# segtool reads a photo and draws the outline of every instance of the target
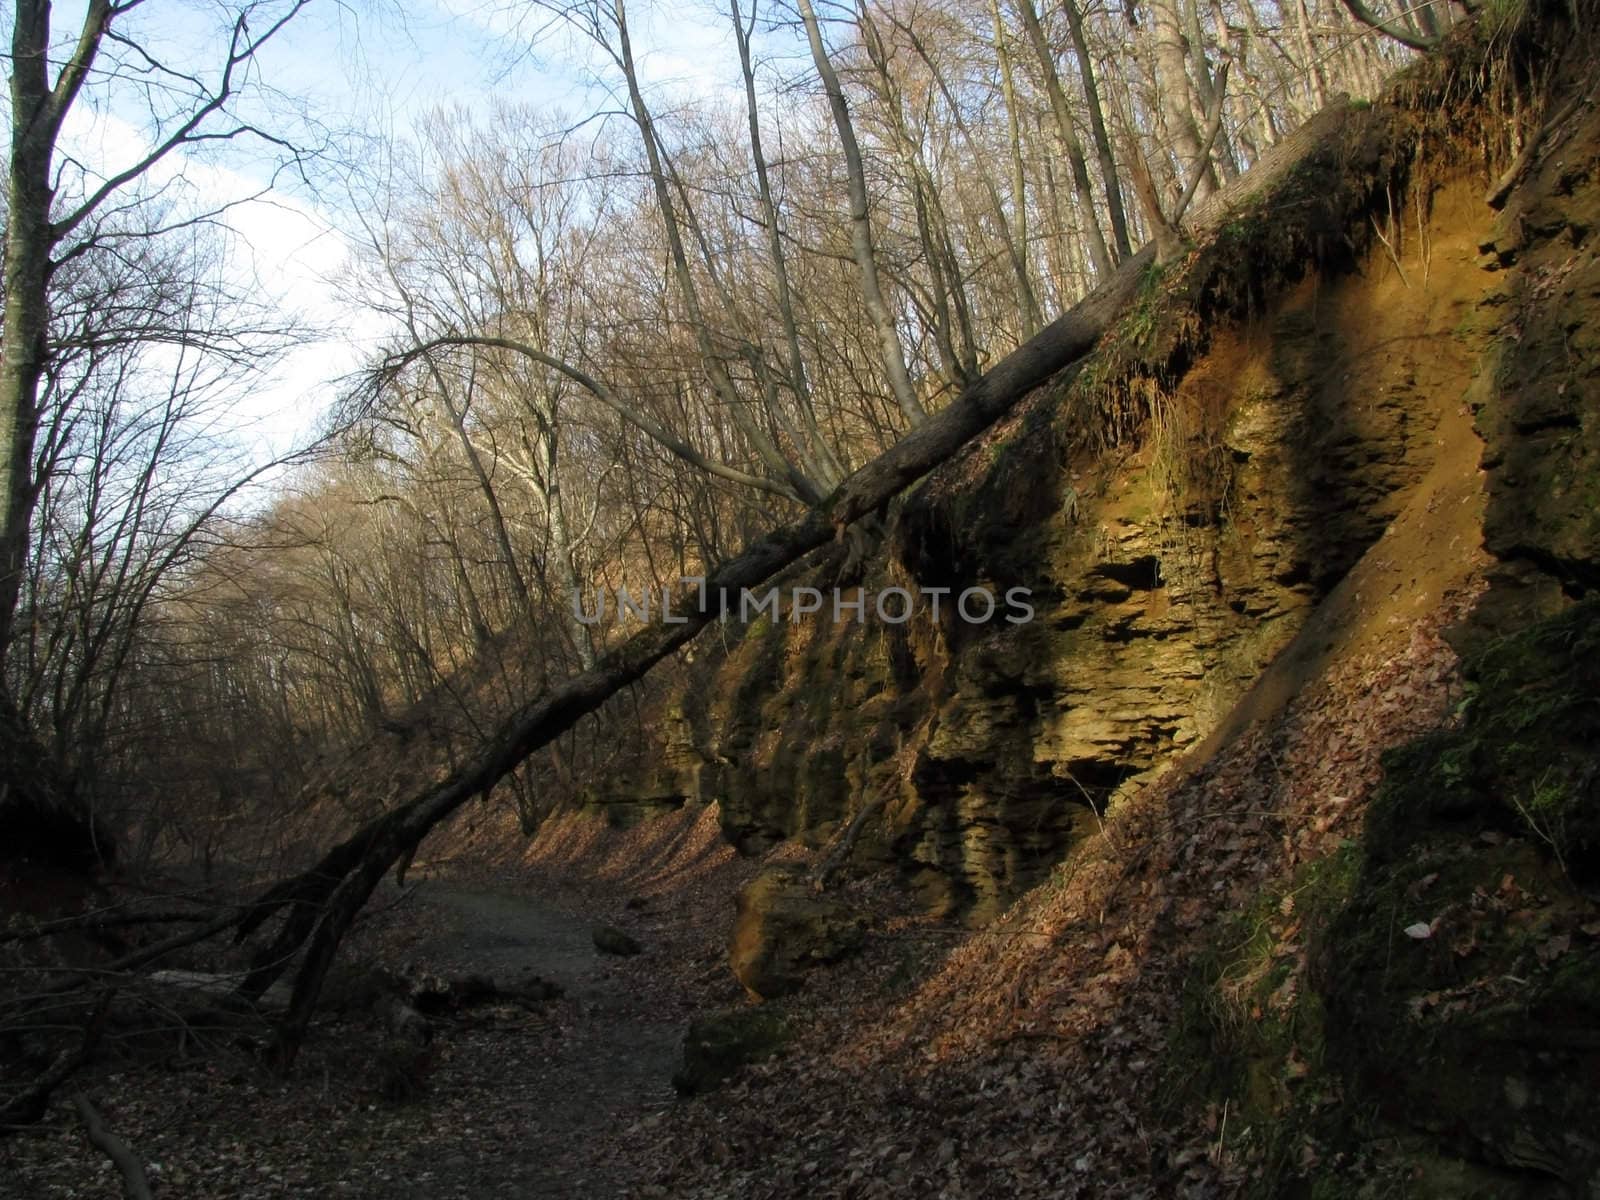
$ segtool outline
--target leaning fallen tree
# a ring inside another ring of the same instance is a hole
[[[685,587],[673,604],[677,619],[648,627],[605,655],[591,669],[508,709],[457,761],[450,773],[410,796],[395,797],[385,811],[303,873],[281,883],[262,896],[238,930],[247,937],[278,910],[289,910],[277,935],[259,956],[243,988],[248,997],[264,991],[306,946],[278,1043],[279,1061],[291,1061],[314,1010],[323,979],[348,928],[382,878],[434,828],[471,799],[486,792],[530,756],[681,647],[721,614],[720,596],[737,597],[841,535],[845,528],[883,505],[991,425],[1028,392],[1087,355],[1136,294],[1154,253],[1147,250],[1124,263],[1096,292],[998,364],[946,408],[845,480],[823,504],[800,520],[771,533],[707,575],[704,586]],[[458,705],[459,689],[440,697],[439,704]]]
[[[1157,252],[1149,247],[1123,263],[1094,293],[1005,358],[949,405],[851,476],[807,516],[769,534],[673,598],[674,621],[651,625],[601,657],[592,668],[555,686],[519,688],[479,686],[466,671],[350,755],[312,789],[309,799],[377,813],[308,869],[275,885],[247,907],[235,930],[241,942],[281,915],[275,935],[255,956],[240,993],[254,999],[295,965],[293,992],[277,1036],[276,1059],[286,1067],[295,1057],[342,939],[385,874],[410,856],[428,833],[476,796],[484,795],[517,766],[719,619],[722,596],[736,598],[841,536],[851,524],[876,511],[1000,419],[1033,389],[1077,367],[1136,303],[1149,303]],[[1274,281],[1299,277],[1325,244],[1337,244],[1342,258],[1371,206],[1384,196],[1414,148],[1416,99],[1366,108],[1339,104],[1325,110],[1209,203],[1193,224],[1198,251],[1169,276],[1193,305],[1223,313]],[[1240,222],[1271,222],[1273,245],[1284,249],[1271,269],[1239,261],[1214,243],[1220,228]],[[490,646],[484,659],[514,660],[514,640]],[[1242,278],[1249,286],[1225,295]]]
[[[399,719],[344,754],[307,789],[306,806],[348,813],[358,828],[308,867],[231,911],[184,915],[190,927],[128,952],[95,972],[109,990],[95,1011],[104,1010],[117,984],[187,946],[231,933],[236,942],[261,939],[238,993],[253,1003],[293,970],[287,1005],[277,1023],[276,1058],[285,1067],[294,1060],[343,939],[384,874],[408,859],[429,832],[476,796],[484,795],[524,760],[683,646],[720,615],[719,597],[756,587],[825,545],[950,457],[1011,410],[1032,390],[1079,368],[1099,346],[1094,378],[1112,381],[1140,331],[1173,317],[1193,350],[1209,320],[1239,314],[1317,264],[1352,260],[1372,220],[1404,186],[1430,139],[1418,135],[1454,119],[1483,120],[1482,50],[1460,38],[1379,104],[1367,108],[1338,104],[1319,115],[1211,201],[1192,223],[1192,248],[1156,275],[1152,248],[1126,261],[1096,292],[996,365],[949,406],[846,480],[807,515],[761,539],[673,600],[674,621],[646,627],[577,676],[550,686],[522,656],[519,630],[508,631]],[[99,1021],[91,1018],[88,1035],[33,1084],[0,1115],[17,1122],[35,1119],[52,1089],[89,1055]],[[1525,74],[1508,73],[1523,122],[1539,121],[1542,99]],[[34,994],[51,1004],[84,987],[82,975],[67,972],[47,980]],[[1185,350],[1182,337],[1160,350],[1141,345],[1134,357],[1168,356],[1175,370]],[[1070,415],[1087,426],[1097,418],[1085,408]],[[1075,393],[1096,404],[1095,392],[1080,386]]]

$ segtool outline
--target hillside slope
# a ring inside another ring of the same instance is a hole
[[[815,847],[838,841],[853,824],[855,862],[904,870],[932,909],[980,924],[1044,877],[1096,828],[1097,814],[1139,791],[1199,743],[1279,704],[1317,663],[1300,644],[1301,673],[1282,670],[1241,709],[1235,706],[1403,511],[1442,479],[1469,476],[1481,453],[1460,413],[1497,337],[1508,281],[1483,195],[1482,154],[1511,158],[1513,123],[1470,94],[1501,60],[1492,57],[1413,77],[1414,94],[1351,121],[1339,147],[1219,215],[1217,236],[1146,280],[1140,303],[1083,370],[1065,373],[897,505],[882,554],[857,572],[827,562],[787,581],[826,588],[1028,591],[1036,614],[1027,624],[970,624],[925,602],[907,623],[855,619],[730,623],[655,701],[634,770],[616,762],[590,788],[590,800],[620,821],[687,803],[718,802],[728,839],[753,854],[793,837]],[[1463,554],[1482,543],[1480,516],[1454,506],[1427,527]],[[1569,563],[1581,574],[1585,551],[1565,546],[1523,551],[1490,538],[1491,549],[1507,560]],[[1539,453],[1529,436],[1511,432],[1514,456]],[[1409,559],[1419,548],[1391,540],[1387,548]],[[1411,151],[1387,150],[1397,127]]]
[[[1240,221],[1158,281],[1118,342],[926,483],[904,506],[877,580],[1030,586],[1048,598],[1036,623],[1000,635],[915,622],[902,631],[771,627],[747,634],[680,703],[664,768],[611,781],[599,799],[633,806],[717,799],[725,829],[750,851],[790,838],[823,851],[865,810],[855,864],[897,864],[933,911],[979,925],[970,936],[907,920],[879,922],[864,954],[782,1005],[805,1031],[788,1055],[627,1139],[663,1195],[1217,1195],[1600,1196],[1600,1149],[1587,1115],[1600,1027],[1594,586],[1599,559],[1600,116],[1588,95],[1593,61],[1559,17],[1512,30],[1484,23],[1477,38],[1397,84],[1393,103],[1416,124],[1417,154],[1368,174],[1357,219],[1313,245],[1229,244],[1260,227]],[[1524,155],[1492,149],[1513,96],[1544,114],[1522,129]],[[1561,72],[1529,81],[1530,63],[1560,60]],[[1250,265],[1240,276],[1208,273],[1217,261]]]

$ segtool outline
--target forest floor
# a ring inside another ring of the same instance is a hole
[[[748,1002],[725,964],[733,895],[762,865],[739,857],[720,837],[716,808],[677,812],[625,831],[577,814],[553,818],[533,841],[508,839],[492,854],[466,820],[415,863],[404,890],[385,881],[343,956],[418,981],[487,976],[507,988],[536,976],[562,992],[534,1010],[496,1004],[438,1017],[428,1054],[413,1065],[414,1096],[387,1099],[389,1046],[371,1013],[321,1015],[291,1077],[276,1078],[256,1060],[266,1031],[162,1028],[113,1032],[103,1059],[58,1096],[46,1120],[0,1142],[0,1199],[114,1196],[121,1190],[110,1161],[88,1144],[69,1099],[82,1092],[148,1165],[157,1195],[193,1198],[366,1197],[403,1198],[619,1196],[639,1195],[654,1165],[641,1152],[677,1103],[671,1084],[685,1027],[695,1014]],[[600,925],[621,928],[643,947],[638,956],[617,958],[597,952],[592,935]],[[485,833],[504,834],[503,814],[474,814]]]
[[[476,1009],[441,1021],[409,1101],[384,1100],[384,1036],[370,1016],[321,1018],[290,1079],[271,1076],[254,1057],[263,1038],[218,1038],[195,1032],[128,1046],[76,1082],[151,1168],[160,1195],[190,1197],[746,1197],[1214,1196],[1236,1192],[1248,1169],[1230,1154],[1226,1111],[1164,1111],[1183,986],[1209,927],[1356,836],[1382,750],[1441,722],[1455,694],[1455,657],[1440,638],[1481,587],[1482,559],[1473,553],[1482,505],[1477,440],[1464,410],[1443,422],[1436,468],[1392,526],[1268,673],[1214,746],[1108,821],[1106,835],[989,928],[968,931],[913,914],[910,898],[881,876],[843,882],[840,892],[871,919],[864,951],[777,1005],[795,1033],[786,1049],[708,1097],[675,1101],[669,1082],[682,1032],[693,1015],[746,1003],[725,959],[735,894],[766,862],[740,859],[720,837],[716,807],[670,813],[625,831],[574,813],[547,821],[530,843],[506,811],[476,808],[424,849],[407,892],[385,883],[348,954],[414,978],[485,973],[506,984],[531,971],[565,989],[539,1010]],[[0,1143],[0,1197],[54,1198],[116,1195],[112,1166],[88,1145],[64,1094],[44,1124]],[[599,924],[619,926],[645,948],[634,958],[601,957],[590,936]],[[1303,976],[1307,954],[1285,933],[1282,958]]]
[[[474,1009],[440,1021],[426,1058],[416,1064],[418,1095],[399,1104],[382,1098],[383,1041],[371,1018],[321,1020],[293,1078],[276,1080],[236,1048],[196,1035],[187,1047],[127,1047],[124,1057],[78,1080],[111,1126],[148,1164],[158,1195],[192,1197],[358,1197],[609,1196],[630,1194],[626,1163],[609,1146],[625,1130],[673,1103],[671,1079],[697,973],[695,955],[668,968],[663,960],[674,948],[664,919],[641,897],[624,917],[647,950],[635,959],[600,955],[592,931],[620,914],[586,906],[582,889],[563,889],[561,902],[532,895],[528,879],[432,873],[367,921],[353,949],[362,959],[417,979],[487,975],[504,986],[534,974],[563,992],[534,1012],[513,1008]],[[109,1161],[88,1145],[64,1095],[46,1122],[0,1144],[0,1197],[113,1196],[120,1190]]]
[[[763,865],[737,856],[720,838],[715,807],[673,813],[624,832],[578,814],[556,819],[508,860],[492,862],[447,838],[440,858],[417,862],[403,892],[386,882],[348,949],[349,958],[418,980],[486,975],[507,987],[535,976],[562,989],[560,996],[533,1010],[495,1004],[436,1019],[432,1045],[414,1070],[415,1095],[386,1099],[386,1038],[370,1013],[320,1016],[292,1076],[279,1079],[256,1061],[261,1037],[167,1029],[112,1036],[105,1060],[80,1075],[41,1123],[0,1142],[0,1199],[115,1197],[121,1186],[109,1160],[88,1144],[69,1099],[83,1093],[147,1165],[157,1196],[275,1200],[289,1197],[436,1198],[672,1195],[681,1166],[662,1150],[690,1128],[712,1148],[693,1165],[715,1169],[718,1104],[676,1099],[671,1085],[684,1029],[694,1015],[749,1003],[727,966],[725,948],[736,889]],[[965,932],[905,914],[910,899],[882,878],[855,881],[845,889],[879,920],[863,954],[785,1009],[821,1045],[920,978]],[[593,932],[600,925],[620,927],[644,947],[637,957],[610,957],[595,950]],[[810,1050],[781,1061],[803,1070]]]
[[[291,1078],[270,1075],[255,1056],[264,1037],[172,1027],[111,1037],[104,1060],[72,1081],[148,1165],[161,1197],[211,1198],[580,1196],[787,1200],[803,1197],[1205,1197],[1285,1193],[1262,1174],[1267,1150],[1350,1196],[1374,1179],[1392,1194],[1416,1194],[1412,1179],[1303,1127],[1266,1148],[1267,1127],[1216,1101],[1204,1055],[1216,1037],[1193,1037],[1197,978],[1219,999],[1205,1021],[1241,1037],[1274,1024],[1288,1031],[1274,1058],[1242,1056],[1285,1109],[1311,1088],[1314,1036],[1289,1019],[1318,976],[1307,932],[1318,880],[1355,862],[1367,801],[1383,775],[1382,753],[1452,722],[1465,692],[1447,633],[1461,622],[1484,588],[1482,447],[1465,404],[1448,408],[1438,429],[1435,464],[1392,523],[1209,742],[1167,776],[1107,815],[1101,834],[991,925],[969,931],[913,914],[908,897],[882,876],[845,881],[839,891],[871,919],[863,951],[775,1005],[795,1031],[791,1044],[706,1098],[675,1100],[669,1081],[683,1029],[694,1015],[747,1002],[725,959],[735,893],[767,862],[740,859],[719,837],[716,807],[671,813],[625,831],[573,813],[548,820],[530,843],[504,809],[475,808],[423,849],[409,891],[385,883],[348,953],[414,978],[482,973],[509,984],[532,971],[564,992],[535,1009],[490,1005],[441,1019],[408,1101],[383,1098],[384,1035],[370,1016],[320,1017]],[[111,1163],[88,1145],[64,1091],[43,1123],[0,1141],[0,1198],[111,1197],[120,1191]],[[1423,889],[1394,920],[1394,955],[1431,953],[1440,904]],[[1477,278],[1475,234],[1433,244],[1432,278]],[[1557,964],[1600,947],[1600,920],[1542,937],[1540,951]],[[1395,304],[1379,290],[1373,297],[1374,373],[1399,370],[1400,347],[1382,337]],[[591,942],[597,925],[617,925],[644,947],[634,958],[602,957]],[[1250,938],[1227,939],[1240,919],[1253,924]]]
[[[674,1100],[669,1081],[681,1032],[694,1014],[745,1003],[725,959],[733,895],[764,863],[740,859],[718,837],[716,808],[678,811],[622,832],[576,814],[551,820],[535,839],[486,862],[465,829],[415,865],[410,891],[385,883],[349,952],[414,978],[486,973],[507,984],[532,971],[565,991],[538,1010],[473,1010],[440,1021],[414,1097],[399,1103],[382,1098],[383,1035],[371,1018],[320,1018],[291,1079],[270,1076],[249,1050],[195,1034],[152,1054],[135,1046],[75,1081],[150,1166],[160,1195],[188,1197],[748,1197],[1217,1196],[1237,1193],[1248,1172],[1224,1147],[1226,1112],[1164,1110],[1183,977],[1217,914],[1243,910],[1260,889],[1353,835],[1383,748],[1439,722],[1452,697],[1456,660],[1438,636],[1475,594],[1475,562],[1457,554],[1453,580],[1396,592],[1383,622],[1338,621],[1348,655],[1277,718],[1262,721],[1194,773],[1180,772],[1109,824],[1104,846],[981,931],[950,927],[912,913],[909,898],[883,876],[846,881],[839,890],[872,920],[863,952],[776,1005],[796,1033],[789,1047],[706,1098]],[[115,1196],[112,1166],[89,1146],[63,1095],[44,1124],[0,1143],[0,1197]],[[1410,572],[1416,560],[1383,549],[1351,577],[1347,591],[1389,596],[1379,578]],[[634,958],[601,957],[591,939],[599,924],[618,925],[645,948]],[[1298,980],[1307,958],[1286,931],[1282,951]],[[481,834],[492,837],[502,818],[486,810]]]
[[[596,922],[522,892],[475,890],[429,883],[416,896],[424,932],[408,921],[395,932],[418,943],[410,960],[447,979],[480,973],[504,982],[530,971],[563,989],[545,1026],[446,1040],[442,1048],[450,1061],[433,1065],[421,1107],[437,1119],[441,1106],[461,1115],[460,1123],[434,1120],[434,1137],[414,1145],[391,1197],[622,1195],[614,1159],[593,1153],[608,1131],[621,1128],[673,1102],[670,1077],[677,1060],[685,1001],[668,979],[641,989],[637,973],[596,952],[592,936]]]

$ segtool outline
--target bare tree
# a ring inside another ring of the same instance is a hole
[[[762,142],[758,99],[750,47],[751,29],[755,23],[758,0],[752,0],[749,28],[741,17],[738,0],[729,0],[745,95],[750,152],[773,277],[773,284],[788,357],[788,383],[795,397],[812,454],[817,461],[817,477],[830,490],[845,474],[843,464],[819,425],[801,346],[779,212],[772,190],[765,151]]]
[[[1341,0],[1348,12],[1363,24],[1375,29],[1411,50],[1426,51],[1438,46],[1452,19],[1447,5],[1437,5],[1430,0],[1415,6],[1403,5],[1399,17],[1383,16],[1361,0]]]
[[[894,317],[884,296],[879,277],[864,164],[847,101],[823,38],[821,28],[810,0],[796,0],[814,61],[823,86],[844,159],[849,191],[849,215],[852,251],[859,278],[861,297],[878,340],[884,370],[894,396],[906,420],[915,427],[927,414],[912,385]]]
[[[4,322],[0,332],[0,666],[12,645],[17,604],[26,576],[34,512],[45,482],[36,455],[41,419],[41,391],[58,355],[52,331],[52,293],[58,274],[72,262],[164,233],[160,216],[152,213],[144,224],[129,218],[130,194],[160,161],[203,143],[266,135],[229,112],[257,54],[304,6],[307,0],[286,0],[280,5],[252,4],[235,12],[221,62],[210,80],[162,61],[122,27],[140,0],[90,0],[75,38],[64,47],[53,38],[51,0],[15,0],[11,29],[10,145],[6,193]],[[64,124],[93,78],[97,87],[107,86],[125,65],[153,90],[184,97],[188,103],[178,116],[156,122],[150,146],[96,175],[73,174],[59,156]],[[54,809],[52,820],[73,822],[71,803],[58,782],[41,795],[37,780],[49,776],[48,759],[34,741],[0,673],[1,780],[0,812],[15,804]]]
[[[1078,0],[1061,0],[1078,66],[1107,203],[1116,254],[1119,259],[1131,253],[1128,225],[1123,204],[1119,175],[1106,124],[1103,106]]]
[[[1081,231],[1096,272],[1102,279],[1115,265],[1101,226],[1085,155],[1056,65],[1055,55],[1046,37],[1033,0],[1013,0],[1032,49],[1055,123],[1056,132],[1066,153],[1079,203],[1078,215]]]
[[[441,779],[430,768],[417,775],[426,781],[330,851],[313,868],[269,890],[250,910],[239,931],[247,936],[281,910],[288,912],[274,939],[261,950],[241,990],[253,999],[285,971],[302,945],[293,998],[277,1044],[282,1061],[293,1061],[308,1026],[328,970],[351,924],[384,874],[438,824],[473,796],[486,792],[528,757],[624,686],[638,679],[717,617],[717,597],[751,587],[839,535],[995,421],[1026,392],[1089,351],[1137,289],[1149,256],[1133,257],[1091,297],[1001,361],[962,395],[891,449],[853,474],[831,497],[829,507],[771,533],[707,575],[703,596],[693,592],[679,595],[680,621],[653,625],[612,649],[589,671],[533,695],[487,698],[460,731],[465,737],[459,758],[436,739],[456,736],[444,725],[418,751],[424,755],[447,754],[452,765]],[[372,780],[335,786],[370,792]]]
[[[1027,210],[1028,182],[1023,150],[1022,127],[1011,56],[998,0],[988,0],[994,51],[1001,78],[1007,122],[1008,148],[1011,167],[1011,234],[1010,241],[1017,278],[1018,299],[1026,326],[1029,330],[1036,328],[1042,318],[1029,271],[1029,243]]]

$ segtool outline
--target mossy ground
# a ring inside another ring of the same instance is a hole
[[[711,1091],[746,1065],[763,1060],[773,1054],[789,1039],[789,1028],[782,1015],[768,1005],[716,1013],[698,1018],[691,1023],[684,1039],[682,1064],[673,1077],[673,1086],[682,1095],[695,1095]]]
[[[1220,927],[1193,965],[1169,1068],[1180,1100],[1228,1111],[1218,1148],[1251,1164],[1256,1194],[1317,1196],[1336,1176],[1343,1196],[1590,1196],[1600,1176],[1600,1143],[1590,1136],[1592,1086],[1600,1074],[1600,907],[1587,889],[1600,872],[1600,603],[1590,601],[1487,646],[1469,664],[1470,687],[1454,726],[1390,753],[1360,844],[1349,842]]]
[[[1348,840],[1333,854],[1302,869],[1286,887],[1265,892],[1248,909],[1224,922],[1193,961],[1183,994],[1182,1017],[1171,1047],[1167,1070],[1175,1106],[1208,1105],[1218,1133],[1218,1151],[1253,1165],[1261,1196],[1296,1194],[1291,1185],[1301,1173],[1331,1155],[1323,1127],[1325,1114],[1338,1108],[1344,1095],[1337,1077],[1328,1070],[1327,1019],[1323,998],[1309,982],[1312,942],[1351,898],[1360,871],[1360,846]]]

